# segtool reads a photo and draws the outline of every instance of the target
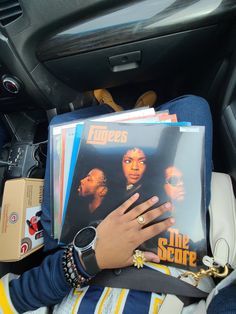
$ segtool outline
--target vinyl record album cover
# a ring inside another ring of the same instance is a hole
[[[150,250],[158,254],[162,263],[188,269],[194,269],[202,264],[202,258],[206,253],[205,212],[204,177],[204,127],[198,126],[187,126],[183,123],[164,124],[152,123],[130,123],[85,121],[79,151],[74,170],[60,241],[65,244],[71,242],[76,232],[80,229],[103,219],[133,194],[138,192],[140,197],[134,206],[146,200],[152,196],[157,194],[159,201],[156,207],[170,200],[174,206],[174,212],[166,213],[153,222],[161,221],[171,215],[175,218],[175,224],[170,229],[147,241],[141,246],[141,250]]]

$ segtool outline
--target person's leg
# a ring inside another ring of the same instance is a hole
[[[191,122],[192,125],[198,125],[205,126],[205,162],[206,184],[206,204],[208,209],[210,201],[210,190],[212,167],[212,119],[210,110],[209,105],[206,100],[200,97],[191,95],[187,95],[175,99],[162,105],[154,109],[159,110],[164,110],[168,109],[171,114],[177,114],[178,121],[181,122],[185,121],[187,122]]]
[[[231,314],[236,313],[236,283],[230,285],[219,291],[219,293],[214,297],[207,310],[207,314]]]
[[[50,149],[50,142],[48,137],[48,151],[46,165],[46,169],[44,181],[44,193],[42,207],[42,213],[41,220],[44,230],[44,240],[45,244],[44,248],[46,251],[55,248],[57,245],[57,240],[54,240],[52,236],[51,237],[52,215],[50,206],[51,204],[50,199],[51,195],[50,190],[50,153],[49,155]],[[50,126],[64,123],[68,122],[72,122],[79,119],[86,119],[86,118],[105,114],[113,112],[111,108],[105,105],[101,105],[99,106],[86,108],[56,116],[51,120]]]

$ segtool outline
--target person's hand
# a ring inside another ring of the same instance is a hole
[[[163,214],[164,212],[173,210],[170,202],[164,204],[159,207],[149,210],[148,209],[154,205],[159,199],[155,196],[143,203],[135,207],[131,210],[127,211],[134,202],[139,198],[139,194],[136,193],[120,206],[109,214],[99,225],[97,228],[97,232],[98,236],[95,249],[95,253],[98,265],[102,269],[122,268],[133,264],[133,253],[136,248],[145,241],[157,235],[161,232],[166,230],[174,224],[174,218],[169,218],[161,222],[153,224],[145,228],[145,225],[147,225],[155,219]],[[159,259],[157,255],[151,252],[143,252],[147,262],[150,261],[158,263]],[[141,215],[143,216],[145,223],[141,225],[137,222],[137,217]]]

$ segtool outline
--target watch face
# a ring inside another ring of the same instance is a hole
[[[75,237],[74,242],[75,246],[82,249],[88,246],[94,239],[96,235],[96,229],[93,227],[87,227],[79,231],[79,232]]]

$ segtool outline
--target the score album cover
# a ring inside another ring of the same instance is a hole
[[[204,127],[198,126],[186,126],[181,124],[133,123],[103,122],[87,121],[85,123],[74,173],[60,241],[64,243],[70,243],[78,230],[86,226],[100,221],[125,201],[134,193],[138,192],[140,196],[136,204],[143,202],[152,196],[157,195],[159,200],[155,207],[171,200],[175,210],[171,213],[177,223],[171,228],[146,242],[141,246],[141,250],[151,250],[158,254],[162,263],[188,269],[194,269],[202,264],[202,258],[206,253],[205,211],[204,178]],[[165,219],[170,213],[165,214],[152,223]]]

